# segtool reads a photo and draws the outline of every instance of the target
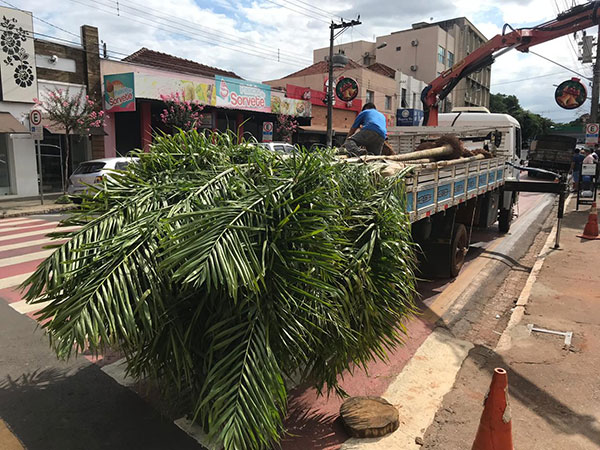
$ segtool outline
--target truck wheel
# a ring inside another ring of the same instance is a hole
[[[456,224],[453,229],[452,237],[449,243],[443,244],[432,244],[423,246],[424,254],[424,260],[421,269],[424,276],[436,278],[443,278],[456,277],[464,264],[465,260],[465,256],[468,249],[468,237],[466,229],[463,224]]]
[[[451,243],[450,263],[449,265],[451,277],[456,277],[464,264],[466,255],[468,250],[468,237],[465,225],[461,224],[456,224],[453,231],[453,235]]]
[[[500,209],[498,217],[498,227],[500,233],[507,233],[509,232],[513,216],[513,209],[512,204],[509,209]]]

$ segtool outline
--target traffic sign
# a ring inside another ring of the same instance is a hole
[[[42,119],[42,114],[40,110],[34,109],[30,111],[30,115],[29,116],[31,125],[37,126],[41,125]]]
[[[29,118],[29,122],[31,135],[32,139],[37,140],[43,140],[43,126],[41,125],[42,119],[42,114],[40,110],[34,109],[30,111]]]
[[[600,128],[599,124],[595,123],[589,123],[587,124],[586,125],[586,134],[585,143],[588,144],[597,144],[599,141],[599,134]]]
[[[263,122],[263,132],[262,141],[265,142],[272,142],[273,138],[273,130],[274,126],[273,122]]]

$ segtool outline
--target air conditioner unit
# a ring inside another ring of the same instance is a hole
[[[414,47],[418,46],[419,45],[419,41],[416,39],[415,39],[411,41],[411,45]]]
[[[410,70],[416,72],[418,69],[418,65],[411,65],[410,68]]]

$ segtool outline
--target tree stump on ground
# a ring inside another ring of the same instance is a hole
[[[397,409],[383,398],[370,396],[366,397],[352,397],[346,400],[340,408],[340,415],[347,431],[352,437],[365,438],[381,437],[395,431],[399,425],[399,417]]]

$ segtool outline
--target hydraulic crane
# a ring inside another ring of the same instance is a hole
[[[556,38],[588,28],[598,24],[600,9],[600,1],[595,1],[582,5],[578,5],[559,15],[555,19],[532,28],[513,29],[508,23],[504,25],[502,32],[455,64],[431,82],[421,93],[421,98],[424,108],[424,117],[423,124],[427,126],[438,126],[438,107],[441,101],[448,95],[461,79],[493,63],[497,57],[510,50],[515,49],[522,52],[528,52],[529,48]]]

